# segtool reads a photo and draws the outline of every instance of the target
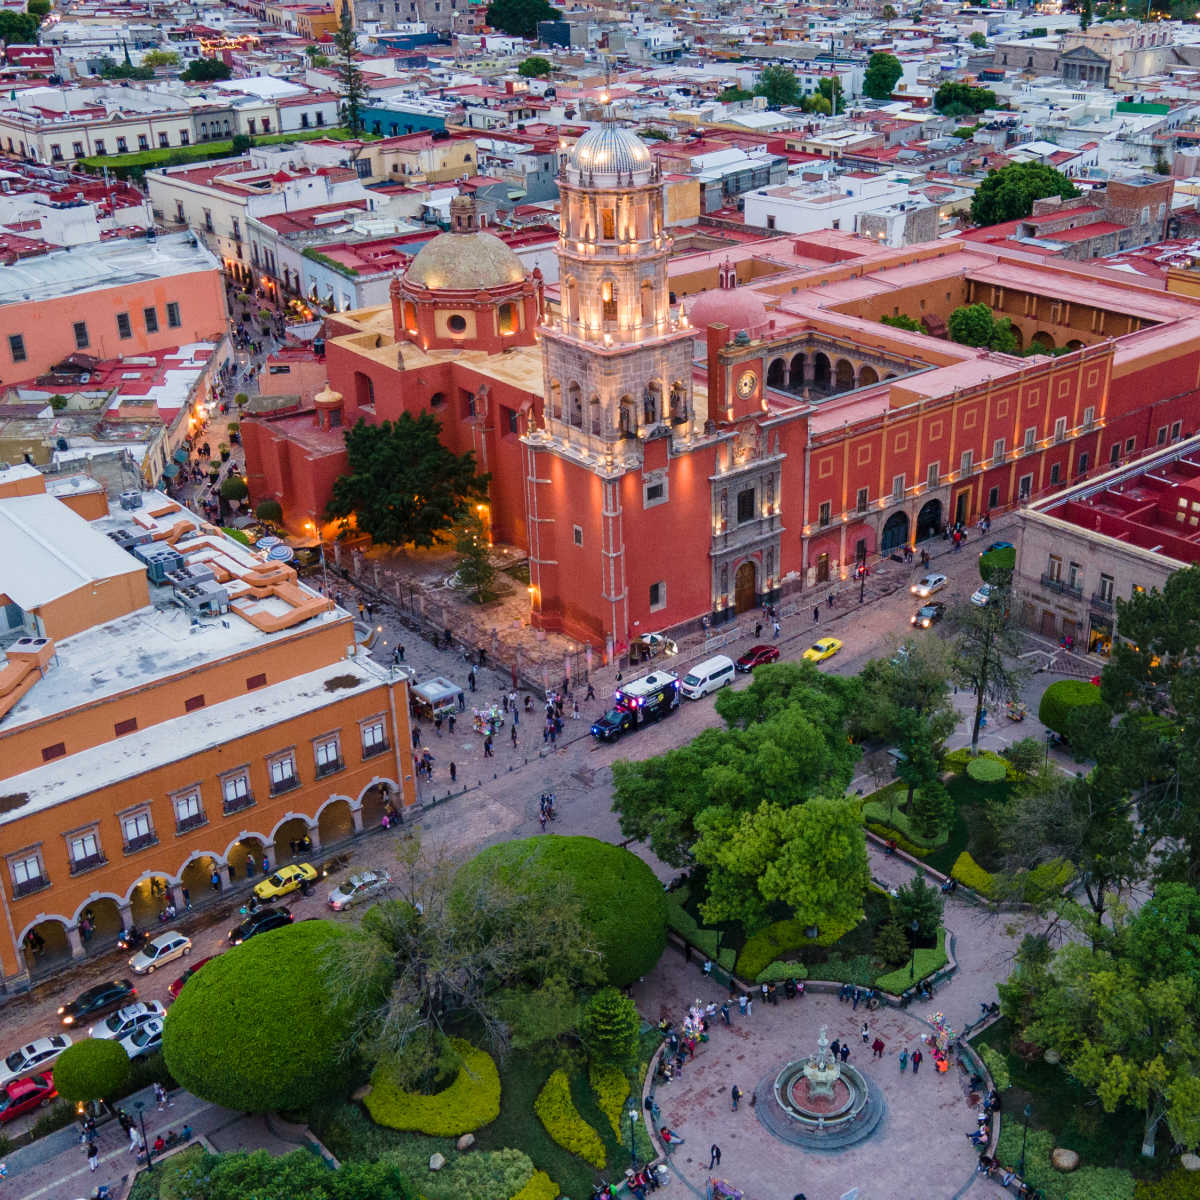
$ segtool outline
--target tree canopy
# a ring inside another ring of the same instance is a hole
[[[352,23],[350,4],[342,4],[339,25],[332,38],[336,53],[336,69],[342,101],[343,120],[351,135],[356,135],[362,127],[362,117],[361,112],[366,96],[364,77],[356,61],[357,45],[357,36]]]
[[[549,59],[541,56],[529,56],[518,65],[518,74],[523,77],[530,78],[547,78],[552,74],[553,66]]]
[[[951,116],[960,116],[970,113],[978,113],[996,107],[997,97],[990,89],[975,87],[959,82],[948,81],[940,86],[934,96],[934,107],[941,113]]]
[[[31,15],[39,18],[44,18],[51,10],[51,5],[50,0],[27,0],[26,7],[26,12]]]
[[[801,101],[801,92],[799,82],[794,72],[782,64],[770,64],[762,70],[755,88],[755,94],[765,98],[770,108],[798,105]]]
[[[207,82],[228,80],[232,73],[231,69],[224,61],[217,59],[199,58],[191,61],[180,77],[184,82]]]
[[[329,1093],[334,1081],[347,1074],[356,1007],[334,988],[333,957],[348,945],[367,941],[356,932],[318,919],[263,933],[213,959],[183,988],[164,1025],[163,1054],[173,1077],[197,1096],[240,1112],[303,1108]],[[386,960],[376,959],[361,978],[356,1000],[379,996],[390,978]],[[218,1035],[220,1042],[218,1054],[213,1041]]]
[[[981,302],[957,307],[951,313],[947,323],[950,338],[960,344],[988,348],[1007,353],[1014,353],[1017,349],[1017,339],[1010,320],[1006,317],[995,318],[990,308]]]
[[[103,1099],[111,1099],[130,1077],[131,1063],[127,1053],[119,1041],[106,1038],[89,1038],[76,1042],[68,1047],[54,1064],[54,1080],[56,1089],[62,1098],[73,1103],[86,1103]]]
[[[597,991],[585,1007],[581,1024],[581,1036],[590,1058],[597,1063],[611,1063],[625,1067],[633,1065],[636,1059],[641,1018],[632,1000],[613,986]]]
[[[1055,195],[1068,199],[1080,196],[1080,191],[1067,177],[1050,167],[1039,163],[1012,163],[998,170],[992,170],[974,192],[971,205],[971,219],[977,225],[991,225],[1030,216],[1035,200]]]
[[[752,99],[755,94],[751,91],[744,89],[737,85],[731,85],[718,94],[717,99],[723,103],[728,103],[743,102]]]
[[[490,26],[512,36],[533,39],[537,36],[538,22],[558,19],[563,14],[544,0],[492,0],[487,9],[486,20]]]
[[[326,515],[348,528],[352,517],[357,527],[379,542],[394,545],[432,546],[437,536],[463,518],[471,501],[485,498],[489,476],[476,474],[474,454],[453,455],[439,440],[440,422],[427,410],[415,417],[404,411],[396,421],[372,426],[361,420],[344,434],[349,459],[347,473],[335,480]]]
[[[821,673],[810,663],[778,663],[758,668],[748,689],[722,691],[715,706],[726,727],[705,730],[689,744],[640,762],[619,761],[613,764],[614,802],[624,836],[647,842],[662,861],[681,868],[691,862],[691,850],[700,835],[699,817],[708,809],[722,807],[731,817],[755,809],[765,795],[785,809],[818,794],[838,794],[849,784],[859,752],[844,733],[859,690],[855,681]]]
[[[191,1200],[263,1200],[282,1196],[294,1200],[409,1200],[413,1195],[399,1167],[394,1162],[353,1159],[341,1163],[337,1170],[330,1170],[322,1158],[306,1149],[298,1149],[279,1157],[266,1150],[245,1151],[217,1154],[203,1154],[198,1162],[190,1156],[166,1159],[154,1172],[162,1180],[156,1194],[163,1197],[185,1195]]]
[[[890,99],[896,84],[903,75],[903,66],[897,56],[884,52],[875,52],[871,56],[864,75],[863,91],[870,98],[883,101]]]
[[[830,115],[845,109],[841,80],[835,77],[823,77],[818,82],[817,92],[803,98],[801,105],[806,112]]]
[[[1020,687],[1026,676],[1026,670],[1017,664],[1022,646],[1010,623],[1011,592],[1008,587],[994,584],[989,603],[983,607],[970,604],[959,606],[957,613],[959,631],[952,648],[951,674],[959,686],[969,689],[976,699],[971,742],[972,753],[977,753],[984,706],[1018,699]]]
[[[984,49],[987,45],[987,38],[985,34],[979,31],[973,31],[969,37],[970,44],[977,49]]]
[[[6,8],[0,11],[0,39],[6,46],[12,44],[36,44],[41,17],[28,13],[19,13]]]

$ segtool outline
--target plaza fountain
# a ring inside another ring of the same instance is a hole
[[[782,1139],[809,1149],[840,1149],[862,1141],[874,1132],[887,1109],[879,1089],[858,1069],[842,1062],[831,1052],[826,1026],[821,1026],[815,1053],[786,1064],[776,1075],[765,1078],[755,1089],[755,1113],[768,1130]]]

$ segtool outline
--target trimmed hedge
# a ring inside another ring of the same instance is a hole
[[[1002,1053],[986,1043],[981,1043],[976,1050],[991,1076],[995,1089],[1001,1093],[1011,1088],[1011,1076],[1007,1061]]]
[[[499,1074],[492,1058],[488,1053],[461,1039],[451,1038],[450,1042],[462,1061],[454,1082],[440,1092],[429,1095],[402,1090],[397,1084],[388,1059],[381,1060],[372,1074],[370,1091],[365,1100],[367,1110],[375,1123],[392,1128],[435,1136],[456,1136],[479,1129],[497,1118],[500,1111],[501,1088]]]
[[[609,1121],[618,1140],[622,1138],[622,1119],[624,1115],[625,1102],[630,1094],[630,1084],[624,1072],[619,1068],[611,1064],[601,1064],[591,1063],[589,1067],[589,1082],[601,1111]]]
[[[984,759],[998,763],[1005,767],[1005,780],[1010,783],[1022,780],[1026,777],[1007,759],[992,751],[984,751],[977,755],[972,755],[969,747],[963,747],[943,755],[943,768],[960,774],[966,772],[971,763]]]
[[[101,1099],[114,1099],[128,1079],[131,1072],[131,1061],[126,1051],[117,1041],[105,1038],[88,1038],[76,1042],[67,1048],[54,1065],[54,1082],[60,1096],[69,1102],[88,1102]]]
[[[568,1075],[559,1067],[549,1077],[535,1101],[534,1110],[552,1140],[569,1152],[580,1157],[598,1169],[603,1169],[607,1160],[602,1138],[580,1115],[571,1097]]]
[[[786,919],[770,924],[747,939],[737,959],[736,973],[743,979],[756,979],[764,969],[790,951],[813,945],[828,946],[839,940],[857,924],[848,927],[834,926],[822,929],[817,938],[808,938],[805,933],[806,925],[795,919]],[[794,967],[798,977],[805,977],[803,965],[796,963]]]
[[[916,982],[935,974],[949,962],[945,947],[946,930],[939,926],[936,946],[931,948],[918,948],[905,965],[877,977],[874,985],[884,991],[898,995]],[[912,968],[915,959],[915,973]]]
[[[807,978],[807,971],[803,964],[790,962],[774,961],[761,971],[754,978],[755,983],[779,983],[791,979],[803,980]]]
[[[1004,781],[1007,775],[1007,768],[1005,763],[996,759],[983,756],[978,756],[966,764],[966,774],[975,782],[987,785],[998,783]]]
[[[906,853],[918,858],[923,858],[930,854],[931,850],[927,847],[919,846],[911,842],[898,831],[884,825],[871,822],[866,825],[867,830],[884,839],[895,841],[898,848]]]
[[[1023,899],[1032,903],[1052,892],[1061,892],[1075,875],[1075,867],[1070,861],[1060,858],[1056,858],[1024,872],[1018,877],[1023,887]]]
[[[668,905],[663,887],[648,865],[632,852],[595,838],[579,836],[543,835],[533,838],[506,842],[484,850],[461,869],[460,876],[465,878],[477,872],[492,873],[518,887],[525,880],[536,886],[544,881],[568,881],[580,903],[582,917],[604,959],[608,982],[622,989],[651,971],[665,949]]]
[[[1038,717],[1042,724],[1065,738],[1069,733],[1069,722],[1071,714],[1081,708],[1102,704],[1101,689],[1087,681],[1069,679],[1055,682],[1046,689],[1039,704]]]
[[[560,1195],[560,1190],[557,1184],[544,1172],[539,1170],[535,1172],[527,1184],[517,1194],[513,1196],[511,1200],[557,1200]]]
[[[1006,575],[1009,579],[1015,569],[1016,551],[1014,547],[1008,547],[995,550],[980,555],[978,563],[980,576],[984,582],[998,582],[998,577]]]
[[[423,1193],[441,1200],[458,1200],[468,1196],[475,1200],[508,1200],[522,1191],[534,1174],[534,1166],[527,1153],[513,1148],[455,1155],[440,1172],[423,1185]]]
[[[994,877],[975,862],[969,852],[963,851],[956,860],[951,871],[951,876],[960,883],[986,897],[990,895],[994,887]]]

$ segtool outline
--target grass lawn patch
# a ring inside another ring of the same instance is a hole
[[[945,844],[949,836],[949,829],[942,830],[937,836],[930,838],[919,831],[902,808],[907,796],[907,787],[901,785],[892,785],[866,799],[862,806],[864,822],[881,826],[895,831],[919,851],[922,857]]]
[[[955,815],[945,844],[926,856],[925,860],[930,867],[947,875],[962,852],[969,851],[976,862],[986,870],[998,866],[996,838],[986,815],[986,803],[992,799],[1003,800],[1007,797],[1011,784],[1004,782],[984,786],[963,775],[955,775],[945,784],[955,804]]]
[[[882,990],[897,995],[921,980],[936,973],[946,966],[948,959],[945,947],[946,930],[939,925],[936,945],[932,947],[918,947],[908,962],[903,966],[879,976],[874,985]]]

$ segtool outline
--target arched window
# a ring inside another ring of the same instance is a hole
[[[670,396],[670,417],[673,424],[683,423],[687,418],[687,405],[686,390],[682,381],[676,381],[671,385]]]
[[[512,302],[505,302],[498,307],[498,320],[499,332],[503,335],[515,333],[518,329],[517,308]]]
[[[615,240],[615,217],[613,209],[604,209],[601,214],[602,220],[603,238],[607,240]]]
[[[410,301],[406,301],[403,308],[404,316],[404,326],[407,332],[415,334],[418,330],[416,309],[414,304]]]
[[[589,404],[589,427],[590,433],[594,436],[600,436],[602,432],[602,408],[600,400],[598,396],[593,396]]]
[[[365,406],[370,407],[375,404],[375,397],[373,381],[370,376],[362,372],[356,372],[354,377],[355,383],[355,394],[356,402],[359,407]]]
[[[604,320],[617,320],[617,300],[615,284],[612,280],[607,279],[602,281],[601,295],[602,305],[602,316]]]
[[[644,410],[644,424],[653,425],[658,423],[662,409],[661,402],[661,385],[656,381],[652,381],[645,387],[643,400]]]
[[[581,391],[578,383],[571,383],[568,389],[568,403],[569,411],[567,419],[569,424],[577,428],[583,428],[583,417]]]
[[[562,393],[561,384],[557,381],[551,381],[549,391],[548,404],[549,402],[549,414],[553,419],[562,420]]]
[[[567,316],[570,321],[578,321],[579,317],[579,306],[577,281],[572,277],[568,277],[566,281],[567,306]]]
[[[637,423],[636,406],[633,396],[625,395],[620,400],[619,409],[620,432],[623,437],[632,437],[636,436]]]
[[[653,287],[650,281],[645,281],[641,286],[641,319],[643,326],[653,325],[655,319]]]

